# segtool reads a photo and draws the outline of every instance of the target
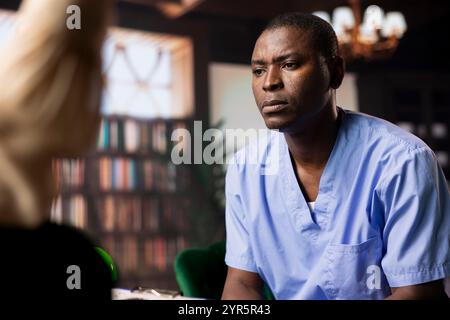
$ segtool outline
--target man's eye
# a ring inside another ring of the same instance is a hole
[[[263,74],[264,70],[262,69],[254,69],[253,72],[254,75],[257,76],[261,76]]]
[[[296,63],[285,63],[283,66],[284,69],[292,70],[297,68],[298,66],[298,64]]]

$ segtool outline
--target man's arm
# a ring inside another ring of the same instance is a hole
[[[263,298],[262,294],[263,286],[263,282],[259,275],[255,273],[229,267],[225,284],[222,296],[222,300],[262,300]]]
[[[442,280],[435,281],[416,285],[395,288],[391,288],[392,294],[385,300],[408,300],[431,299],[444,299],[447,297],[445,293],[443,282]]]

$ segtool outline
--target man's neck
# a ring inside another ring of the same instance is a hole
[[[338,112],[336,106],[327,106],[322,110],[308,127],[302,132],[294,134],[285,133],[285,138],[289,148],[290,153],[295,163],[296,167],[300,167],[308,171],[314,171],[321,172],[325,166],[328,160],[336,140],[339,126],[338,119]]]

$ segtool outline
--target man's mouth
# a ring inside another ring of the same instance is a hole
[[[288,105],[287,101],[279,100],[271,100],[269,101],[265,101],[262,106],[262,113],[266,114],[270,114],[279,112],[285,109]]]

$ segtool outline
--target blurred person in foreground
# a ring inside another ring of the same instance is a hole
[[[70,158],[82,156],[94,144],[100,120],[102,45],[110,18],[113,4],[111,0],[23,0],[17,15],[17,28],[13,38],[2,49],[0,67],[0,167],[0,250],[2,257],[0,268],[1,296],[6,299],[28,298],[33,299],[111,299],[112,278],[110,270],[90,241],[77,230],[49,222],[51,205],[56,190],[52,173],[52,160],[56,158]],[[66,11],[70,5],[77,5],[81,10],[81,29],[68,30],[66,24],[69,15]]]

